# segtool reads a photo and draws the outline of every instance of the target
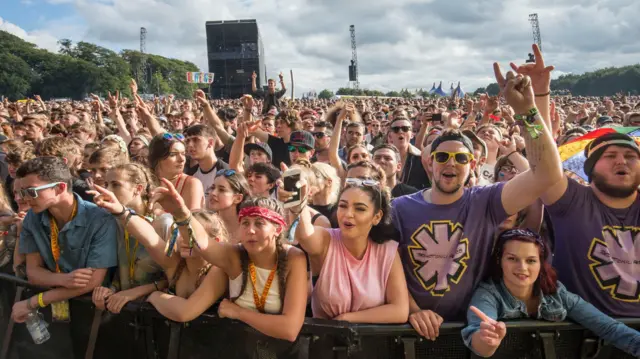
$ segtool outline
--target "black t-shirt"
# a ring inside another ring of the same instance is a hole
[[[395,187],[391,190],[391,194],[392,198],[395,198],[414,193],[420,191],[414,187],[408,185],[400,182],[398,182]]]
[[[338,228],[337,217],[336,213],[337,207],[338,206],[334,203],[335,204],[323,205],[310,205],[310,207],[314,209],[327,218],[330,222],[332,228]]]
[[[407,157],[406,161],[403,167],[401,178],[401,182],[417,189],[420,190],[431,187],[431,183],[422,164],[421,160],[421,156],[409,153]]]
[[[264,102],[263,105],[263,112],[262,110],[263,115],[268,113],[270,107],[275,106],[278,111],[280,111],[280,107],[278,101],[281,97],[285,95],[287,89],[282,89],[272,94],[259,89],[253,94],[257,97],[262,98]]]
[[[276,168],[280,169],[280,165],[283,161],[288,167],[291,164],[289,151],[288,147],[289,143],[287,143],[281,138],[275,136],[269,135],[267,143],[270,147],[272,151],[273,156],[272,163]]]

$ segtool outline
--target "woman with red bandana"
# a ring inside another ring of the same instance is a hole
[[[174,217],[176,226],[180,231],[181,242],[168,241],[168,256],[174,247],[179,246],[181,251],[194,250],[215,267],[211,269],[196,291],[187,300],[158,291],[151,294],[148,299],[161,314],[174,321],[185,322],[193,320],[214,304],[228,290],[231,299],[224,299],[219,306],[218,315],[242,321],[266,335],[280,339],[295,341],[303,324],[307,300],[306,258],[301,250],[283,243],[286,226],[281,205],[274,199],[262,197],[245,200],[239,207],[239,229],[235,232],[240,244],[222,243],[208,237],[198,221],[191,220],[192,214],[175,188],[168,180],[162,179],[164,187],[157,188],[152,198]],[[127,230],[142,236],[153,231],[145,220],[134,215],[127,223]]]

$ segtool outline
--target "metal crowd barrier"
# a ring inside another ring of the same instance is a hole
[[[92,358],[142,359],[213,358],[249,358],[253,359],[292,358],[299,359],[334,358],[401,359],[431,358],[454,359],[477,357],[463,345],[460,333],[465,323],[443,323],[437,341],[429,341],[420,337],[409,325],[371,325],[312,319],[306,319],[298,339],[293,343],[268,337],[240,322],[217,318],[213,309],[190,323],[175,323],[164,318],[148,303],[130,302],[119,315],[103,313]],[[604,343],[587,330],[570,322],[511,321],[507,323],[508,333],[494,358],[530,358],[623,359],[632,357]],[[50,311],[44,310],[45,318],[49,324],[51,339],[43,344],[35,345],[23,324],[16,324],[8,345],[7,359],[85,358],[92,320],[95,312],[89,296],[71,300],[71,323],[51,323]],[[11,275],[0,273],[0,338],[4,338],[9,317],[17,288],[24,287],[27,296],[39,291],[23,280]],[[630,326],[640,330],[640,319],[619,319]]]

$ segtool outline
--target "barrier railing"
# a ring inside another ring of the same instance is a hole
[[[8,349],[6,359],[23,358],[115,358],[119,359],[236,358],[324,358],[444,358],[476,358],[464,345],[460,333],[465,323],[444,323],[440,329],[440,337],[435,341],[429,341],[421,337],[408,325],[369,325],[307,318],[298,338],[294,343],[267,337],[240,322],[218,318],[213,309],[190,323],[175,323],[164,318],[148,303],[130,302],[119,315],[95,312],[89,296],[71,300],[71,323],[51,323],[50,312],[44,310],[45,319],[49,322],[50,340],[41,345],[34,345],[24,325],[16,325],[8,343],[2,343]],[[542,358],[619,359],[632,357],[608,345],[580,326],[569,322],[511,321],[507,323],[507,334],[494,358]],[[17,288],[24,288],[26,296],[35,294],[39,289],[19,278],[0,272],[0,338],[5,337],[8,320]],[[87,344],[91,335],[91,324],[95,313],[99,313],[99,329],[93,352],[87,353]],[[640,319],[619,319],[630,326],[640,330]]]

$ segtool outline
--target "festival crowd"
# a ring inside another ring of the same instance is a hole
[[[618,95],[610,98],[550,96],[551,66],[546,66],[538,47],[533,45],[536,62],[510,66],[508,73],[493,65],[501,96],[459,96],[419,99],[360,98],[344,100],[283,99],[286,89],[282,74],[263,91],[253,82],[253,92],[235,100],[211,100],[199,89],[192,99],[163,98],[145,102],[138,94],[136,82],[131,80],[132,99],[113,92],[104,102],[94,94],[91,101],[45,102],[37,96],[32,101],[0,103],[0,174],[4,187],[0,200],[0,265],[28,278],[30,283],[51,289],[13,304],[12,319],[21,323],[32,311],[49,306],[55,319],[69,319],[68,299],[89,294],[96,307],[117,315],[129,301],[148,301],[168,320],[190,322],[218,302],[218,316],[239,320],[268,336],[295,342],[306,317],[361,323],[410,323],[421,336],[435,341],[444,321],[466,321],[462,340],[474,353],[487,358],[495,353],[507,333],[505,321],[526,318],[550,321],[573,320],[627,353],[640,357],[640,334],[613,317],[640,317],[640,149],[632,136],[613,130],[588,142],[584,148],[586,181],[564,172],[558,147],[599,129],[640,126],[640,97]]]

